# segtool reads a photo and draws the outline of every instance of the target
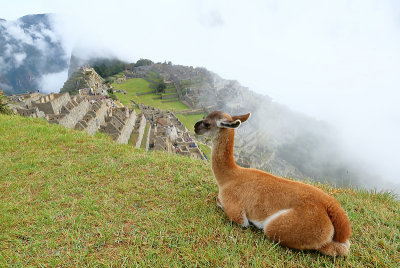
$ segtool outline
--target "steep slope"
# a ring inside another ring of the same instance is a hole
[[[274,267],[395,267],[400,259],[398,242],[400,238],[400,203],[389,194],[372,193],[363,190],[337,189],[321,184],[316,185],[337,198],[348,213],[353,226],[352,250],[348,258],[330,258],[314,252],[293,251],[272,243],[259,231],[253,228],[244,229],[228,222],[223,212],[215,206],[216,189],[210,166],[202,161],[160,153],[147,153],[127,145],[115,145],[104,135],[90,136],[82,132],[69,130],[58,125],[50,125],[44,120],[0,115],[0,266],[137,266],[217,266],[236,267],[241,266]]]
[[[0,89],[2,89],[8,94],[23,93],[23,92],[36,90],[39,88],[40,78],[44,75],[52,73],[57,73],[67,68],[67,60],[59,38],[52,28],[51,19],[51,15],[47,14],[38,14],[34,15],[29,15],[22,17],[15,21],[10,21],[0,20]]]

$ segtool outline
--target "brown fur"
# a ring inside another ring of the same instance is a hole
[[[225,213],[230,220],[240,225],[247,226],[247,219],[255,222],[264,220],[278,211],[288,210],[270,221],[264,231],[269,238],[287,247],[298,249],[315,249],[327,255],[348,255],[350,244],[351,228],[349,220],[345,212],[335,199],[316,187],[299,182],[287,180],[257,169],[239,167],[235,162],[233,157],[234,129],[249,118],[250,114],[239,116],[232,116],[217,111],[210,114],[204,119],[196,123],[195,130],[197,134],[209,135],[213,137],[212,162],[212,167],[219,189],[219,193],[217,203],[222,206]]]

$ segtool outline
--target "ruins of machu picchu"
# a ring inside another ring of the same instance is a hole
[[[104,81],[92,68],[85,66],[78,69],[66,82],[61,93],[42,94],[37,92],[15,95],[9,97],[10,106],[13,111],[21,116],[44,118],[50,123],[59,124],[68,128],[84,131],[93,136],[98,131],[108,134],[116,143],[128,144],[130,138],[134,147],[150,150],[159,150],[204,160],[208,159],[191,137],[188,130],[171,111],[163,111],[154,107],[138,104],[139,113],[132,107],[126,107],[119,102],[109,98]],[[71,96],[70,92],[77,94]]]

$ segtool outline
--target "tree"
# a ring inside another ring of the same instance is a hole
[[[156,92],[159,93],[164,93],[166,88],[166,83],[165,85],[164,81],[160,81],[157,85],[156,88]]]
[[[139,59],[134,65],[134,67],[146,66],[151,65],[154,63],[151,60],[147,59]]]
[[[115,81],[111,78],[109,77],[105,79],[104,82],[106,84],[110,85]]]

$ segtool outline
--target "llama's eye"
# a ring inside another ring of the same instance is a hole
[[[207,128],[211,127],[210,126],[210,124],[208,123],[204,123],[204,126]]]

